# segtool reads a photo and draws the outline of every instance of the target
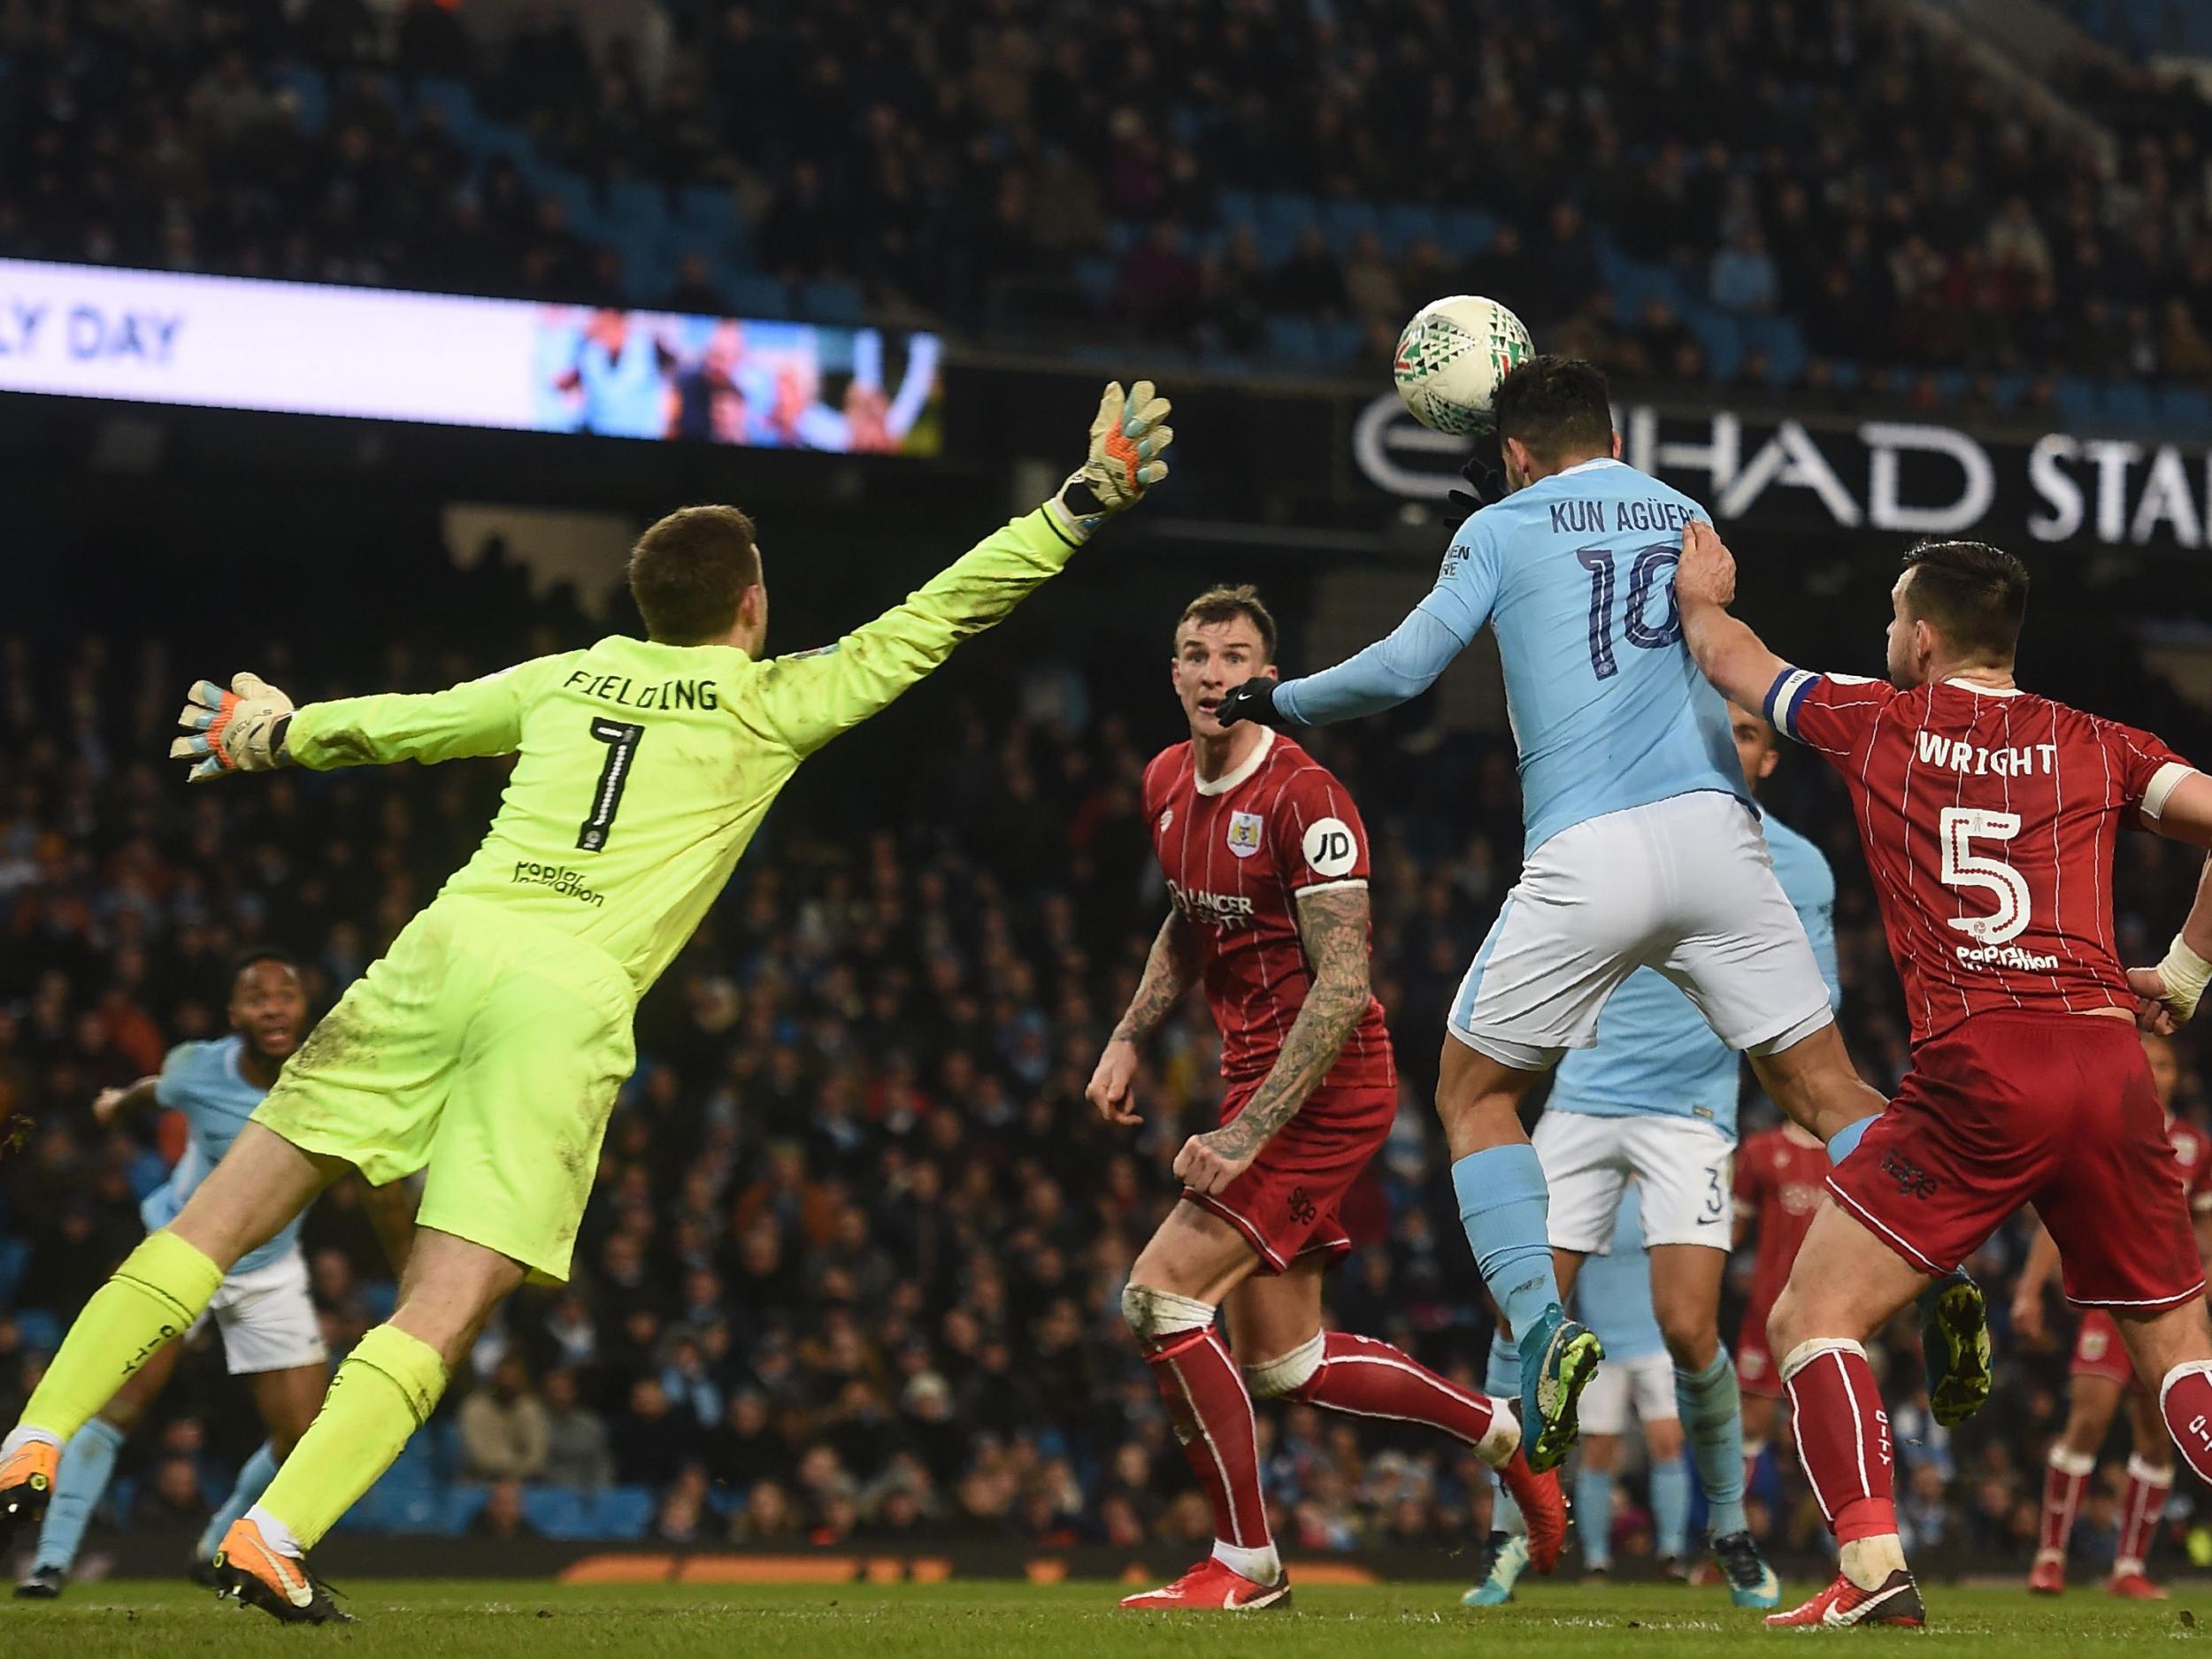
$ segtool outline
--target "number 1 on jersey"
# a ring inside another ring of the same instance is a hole
[[[1637,551],[1631,567],[1621,633],[1628,644],[1641,649],[1660,649],[1681,639],[1679,611],[1672,588],[1672,572],[1680,554],[1673,542],[1650,543]],[[1615,550],[1608,546],[1577,549],[1577,561],[1589,572],[1591,582],[1588,619],[1588,646],[1593,676],[1601,680],[1613,678],[1620,670],[1615,650],[1613,611],[1616,594]],[[1668,606],[1664,616],[1655,626],[1646,617],[1654,591],[1663,591]]]
[[[604,849],[638,747],[645,730],[643,726],[596,718],[590,722],[590,737],[611,747],[595,787],[591,813],[580,826],[576,846],[581,850],[596,852]]]

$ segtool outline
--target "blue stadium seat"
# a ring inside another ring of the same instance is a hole
[[[599,1493],[590,1504],[588,1521],[594,1537],[609,1540],[632,1540],[642,1538],[652,1522],[655,1506],[652,1493],[642,1486],[617,1486]]]
[[[1706,357],[1709,377],[1725,380],[1736,373],[1745,354],[1744,339],[1735,319],[1707,306],[1694,304],[1683,309],[1683,320],[1698,339]]]
[[[756,273],[728,270],[718,276],[718,284],[736,316],[779,319],[790,316],[792,309],[790,295],[782,280]]]
[[[2093,382],[2079,376],[2063,376],[2057,380],[2055,389],[2055,402],[2060,412],[2070,423],[2093,423],[2101,418],[2102,400],[2100,388]]]
[[[1381,216],[1372,204],[1361,199],[1340,198],[1329,201],[1323,211],[1323,219],[1332,247],[1340,254],[1347,252],[1358,237],[1365,234],[1381,234]]]
[[[1365,326],[1360,319],[1348,318],[1335,320],[1318,320],[1315,326],[1317,359],[1323,364],[1333,366],[1349,364],[1357,358],[1365,342]]]
[[[728,188],[719,185],[692,185],[682,188],[677,198],[678,216],[684,224],[705,230],[720,231],[737,226],[741,218],[737,199]]]
[[[1225,224],[1257,221],[1261,216],[1257,198],[1250,192],[1225,189],[1217,194],[1215,204],[1216,219]]]
[[[488,1502],[489,1488],[472,1484],[454,1486],[446,1493],[441,1519],[441,1531],[449,1534],[458,1535],[467,1532]]]
[[[607,188],[607,211],[623,234],[643,234],[657,236],[671,219],[667,191],[658,181],[627,178],[615,182]]]
[[[1496,235],[1496,221],[1491,215],[1478,209],[1449,208],[1440,215],[1440,227],[1445,251],[1452,257],[1463,259],[1481,255],[1488,250]]]
[[[50,1354],[58,1348],[64,1331],[61,1322],[53,1313],[45,1309],[26,1309],[19,1310],[13,1317],[25,1347],[32,1350]]]
[[[285,64],[272,69],[271,79],[279,90],[288,93],[296,103],[301,128],[310,134],[319,133],[326,120],[329,101],[326,82],[319,71],[299,64]]]
[[[2108,423],[2131,431],[2148,432],[2159,425],[2152,393],[2147,387],[2137,382],[2121,381],[2108,384],[2104,390],[2103,407],[2104,418]]]
[[[1402,203],[1386,206],[1381,216],[1381,233],[1386,253],[1393,258],[1400,257],[1415,243],[1427,238],[1441,246],[1444,237],[1440,213],[1428,204]]]
[[[1318,337],[1312,320],[1297,315],[1277,315],[1267,318],[1263,331],[1264,349],[1271,366],[1311,367],[1321,356]]]
[[[1115,286],[1118,272],[1115,263],[1110,259],[1094,257],[1079,261],[1074,272],[1075,280],[1091,305],[1102,309],[1110,298]]]
[[[523,1516],[532,1528],[548,1539],[572,1540],[591,1536],[584,1502],[577,1493],[562,1487],[534,1486],[526,1489],[523,1503]]]
[[[27,1240],[12,1237],[0,1237],[0,1308],[12,1308],[15,1291],[29,1256],[30,1248]]]
[[[859,326],[866,323],[866,302],[859,290],[848,283],[825,280],[807,283],[799,289],[797,307],[799,316],[808,322],[844,326]]]
[[[2160,424],[2169,436],[2194,438],[2200,441],[2212,434],[2212,394],[2189,388],[2167,388],[2160,396]],[[4,1301],[4,1289],[0,1289],[0,1301]]]

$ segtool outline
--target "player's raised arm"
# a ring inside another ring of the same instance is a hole
[[[411,759],[424,763],[512,753],[518,747],[522,715],[533,695],[567,671],[576,652],[539,658],[435,693],[377,695],[323,702],[296,709],[288,695],[250,673],[238,673],[227,692],[207,680],[196,683],[178,722],[195,733],[174,740],[170,756],[194,761],[188,780],[200,782],[233,772],[263,772],[290,764],[318,771]]]
[[[1435,587],[1391,634],[1335,666],[1294,680],[1275,680],[1256,676],[1229,690],[1215,714],[1225,726],[1248,718],[1269,725],[1325,725],[1385,711],[1424,693],[1482,629],[1496,600],[1501,566],[1495,534],[1479,513],[1468,520],[1452,544]]]
[[[1769,649],[1749,626],[1731,615],[1727,609],[1735,596],[1735,568],[1732,557],[1710,524],[1694,519],[1684,527],[1682,555],[1676,571],[1675,586],[1685,643],[1701,674],[1726,696],[1743,707],[1765,710],[1769,693],[1791,666]]]
[[[1369,939],[1370,896],[1364,880],[1323,885],[1300,893],[1296,902],[1300,937],[1312,971],[1312,981],[1269,1073],[1238,1115],[1215,1131],[1191,1137],[1175,1160],[1174,1173],[1195,1192],[1210,1194],[1226,1187],[1247,1169],[1273,1135],[1294,1117],[1329,1071],[1370,1004]]]
[[[883,708],[943,663],[956,645],[1001,621],[1030,592],[1058,572],[1104,519],[1133,505],[1168,473],[1164,455],[1174,435],[1165,422],[1171,406],[1148,380],[1139,380],[1125,398],[1118,382],[1108,386],[1091,427],[1087,457],[1050,501],[987,538],[899,605],[824,649],[773,659],[762,676],[755,705],[774,735],[804,756]]]

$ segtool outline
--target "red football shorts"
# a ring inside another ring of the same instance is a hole
[[[2135,1373],[2115,1320],[2101,1308],[2085,1309],[2077,1335],[2070,1368],[2070,1375],[2101,1378],[2125,1386],[2135,1383]]]
[[[1772,1304],[1752,1303],[1746,1310],[1733,1350],[1740,1393],[1777,1401],[1784,1395],[1779,1372],[1768,1343],[1767,1325]]]
[[[1954,1269],[2021,1206],[2032,1202],[2061,1250],[2066,1296],[2079,1304],[2150,1310],[2185,1302],[2204,1289],[2182,1177],[2133,1026],[2117,1018],[2009,1011],[1979,1013],[1920,1047],[1897,1096],[1827,1181],[1830,1189],[1849,1211],[1922,1271],[1939,1276]]]
[[[1325,1084],[1314,1091],[1296,1115],[1268,1142],[1254,1164],[1224,1190],[1208,1196],[1185,1190],[1184,1198],[1232,1223],[1253,1245],[1267,1271],[1281,1272],[1302,1255],[1322,1252],[1333,1263],[1353,1248],[1340,1215],[1341,1199],[1386,1141],[1396,1113],[1395,1087],[1333,1088]],[[1233,1120],[1260,1086],[1258,1080],[1233,1087],[1224,1099],[1219,1122]]]

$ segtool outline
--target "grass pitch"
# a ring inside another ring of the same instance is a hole
[[[27,1659],[169,1659],[330,1652],[351,1659],[567,1659],[567,1655],[646,1655],[679,1659],[1428,1659],[1512,1651],[1556,1659],[1707,1659],[1720,1647],[1752,1651],[1799,1641],[1927,1641],[1957,1659],[2166,1652],[2212,1644],[2212,1586],[2185,1587],[2163,1606],[2115,1602],[2099,1590],[2078,1588],[2055,1603],[2016,1591],[1931,1586],[1928,1632],[1770,1632],[1715,1591],[1669,1586],[1539,1585],[1508,1609],[1477,1612],[1458,1607],[1456,1586],[1301,1588],[1294,1613],[1234,1617],[1125,1615],[1112,1606],[1122,1588],[1107,1584],[750,1586],[638,1585],[572,1587],[541,1582],[365,1581],[350,1586],[343,1603],[361,1623],[318,1630],[284,1628],[181,1585],[125,1581],[77,1587],[58,1602],[0,1605],[0,1655]]]

